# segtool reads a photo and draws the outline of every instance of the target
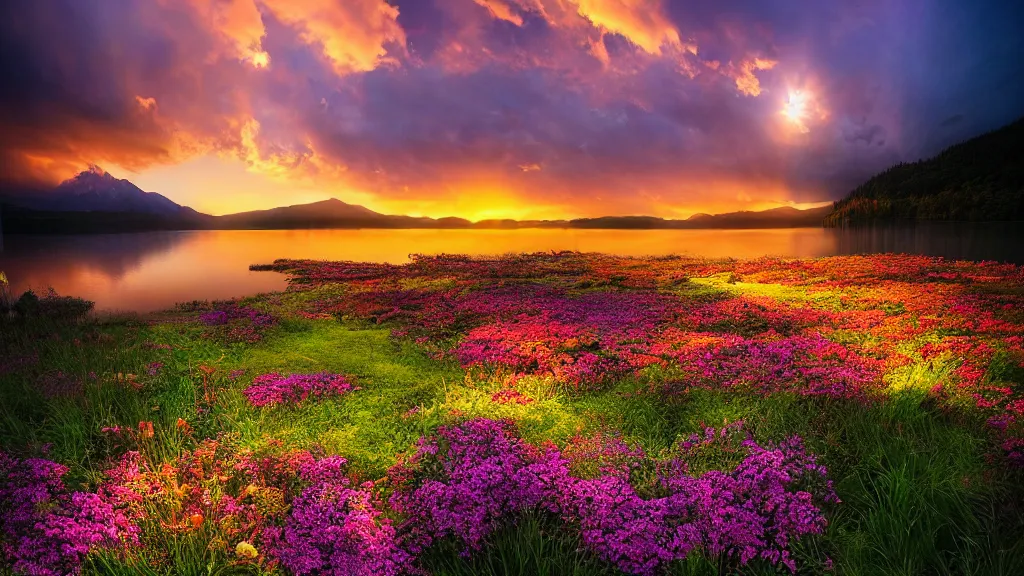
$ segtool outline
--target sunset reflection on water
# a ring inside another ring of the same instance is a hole
[[[808,228],[764,230],[573,230],[551,229],[498,230],[294,230],[157,232],[134,234],[63,236],[8,235],[3,238],[0,269],[6,272],[15,290],[54,288],[58,293],[79,296],[95,301],[99,310],[130,310],[144,312],[168,308],[180,301],[221,299],[284,289],[287,281],[282,274],[248,271],[249,264],[268,263],[279,258],[300,258],[405,263],[410,254],[456,253],[477,255],[556,250],[573,250],[633,256],[676,254],[717,258],[750,258],[762,256],[813,257],[860,252],[901,251],[957,257],[1008,259],[983,253],[989,240],[916,230],[905,232],[857,232]],[[982,249],[978,256],[970,249]]]

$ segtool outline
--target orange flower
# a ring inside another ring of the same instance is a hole
[[[176,428],[184,434],[190,435],[192,431],[190,426],[188,422],[182,418],[178,418],[176,424]]]
[[[155,433],[152,421],[140,421],[138,426],[140,438],[146,439],[153,438]]]
[[[196,513],[191,515],[189,519],[192,527],[196,529],[202,525],[204,518],[201,514]]]

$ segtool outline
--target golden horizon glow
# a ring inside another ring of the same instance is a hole
[[[697,213],[717,214],[741,211],[759,211],[788,206],[799,209],[808,209],[827,205],[832,201],[806,202],[787,200],[796,192],[780,182],[698,181],[683,185],[674,181],[654,183],[643,187],[653,190],[663,189],[694,197],[690,201],[676,200],[666,192],[639,205],[629,201],[633,198],[594,198],[595,202],[582,205],[555,201],[560,195],[552,194],[546,202],[534,195],[479,173],[444,188],[398,197],[372,193],[349,185],[340,180],[280,179],[273,170],[261,171],[254,159],[208,155],[173,165],[157,166],[138,172],[113,164],[105,167],[114,177],[127,179],[145,191],[157,192],[178,203],[210,215],[221,215],[324,201],[333,198],[383,214],[433,218],[456,217],[476,222],[483,220],[566,220],[607,216],[652,216],[670,219],[685,219]]]

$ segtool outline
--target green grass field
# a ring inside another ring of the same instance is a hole
[[[999,448],[1003,440],[987,423],[995,411],[1017,399],[1024,369],[1012,351],[1017,333],[935,325],[912,335],[893,336],[892,322],[910,326],[955,314],[946,300],[923,303],[921,298],[989,298],[973,305],[1018,328],[1019,310],[996,307],[1024,295],[1017,269],[1001,267],[999,283],[965,279],[930,286],[903,277],[853,277],[853,263],[830,262],[832,281],[810,282],[768,278],[791,265],[780,263],[737,272],[741,279],[716,279],[714,266],[735,268],[738,264],[656,264],[651,286],[629,283],[641,270],[628,260],[596,261],[571,255],[554,265],[581,272],[500,281],[551,286],[573,295],[601,291],[658,293],[680,303],[682,313],[655,328],[661,335],[693,306],[764,297],[798,312],[787,336],[769,318],[767,331],[748,317],[713,317],[691,333],[724,334],[769,342],[818,329],[826,322],[801,325],[802,314],[881,310],[886,321],[858,331],[830,322],[825,338],[885,365],[858,394],[809,394],[799,385],[767,391],[743,385],[700,385],[675,362],[634,365],[583,386],[544,364],[471,366],[453,351],[490,320],[436,327],[417,341],[417,328],[430,324],[429,304],[399,305],[405,313],[379,322],[378,311],[348,306],[360,294],[415,290],[426,294],[455,288],[463,293],[490,289],[497,276],[438,267],[435,272],[386,272],[367,280],[317,280],[283,294],[255,296],[236,303],[273,315],[275,322],[247,341],[224,331],[238,321],[210,328],[196,314],[218,304],[198,304],[153,316],[56,314],[53,310],[12,312],[0,322],[0,447],[15,458],[45,458],[67,466],[64,482],[70,491],[97,491],[109,481],[106,472],[129,451],[170,479],[206,438],[228,453],[272,456],[297,451],[345,456],[352,477],[376,482],[374,490],[388,494],[387,471],[439,426],[477,418],[512,420],[525,442],[565,447],[578,438],[613,432],[654,459],[667,456],[680,441],[706,427],[741,421],[759,443],[798,434],[826,468],[840,501],[821,508],[828,527],[788,545],[801,574],[861,575],[1024,575],[1024,486],[1021,472]],[[146,515],[137,519],[139,541],[126,549],[108,546],[91,549],[79,568],[87,574],[270,574],[294,572],[264,551],[258,531],[214,521],[210,511],[191,530],[174,527],[188,507],[164,485],[168,497],[147,502]],[[589,575],[622,573],[582,544],[573,527],[543,512],[527,510],[496,523],[483,549],[466,556],[453,538],[436,542],[409,567],[432,575]],[[258,408],[243,393],[258,374],[328,373],[348,375],[359,389],[342,395]],[[953,337],[976,339],[993,349],[980,365],[979,385],[1010,388],[1001,405],[979,408],[963,390],[965,356],[954,353],[922,358],[921,347]],[[788,573],[786,567],[697,551],[662,566],[658,572],[692,575]],[[207,501],[245,488],[214,474],[203,487]],[[260,525],[281,522],[294,495],[283,491],[278,506],[262,505]],[[996,274],[933,261],[927,266],[966,275]],[[18,572],[8,549],[16,535],[2,533],[8,570]],[[236,545],[244,539],[260,551],[257,558],[241,556]],[[727,461],[712,455],[697,467],[724,469]],[[512,388],[521,401],[501,402],[496,394]],[[615,351],[601,343],[599,356],[611,363]],[[598,280],[596,288],[580,287],[581,278]],[[694,280],[672,284],[679,273]],[[291,269],[297,279],[311,275]]]

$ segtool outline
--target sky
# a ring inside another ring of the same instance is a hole
[[[1024,3],[1010,0],[285,0],[24,0],[0,4],[0,189],[49,187],[92,164],[205,213],[220,214],[336,198],[387,213],[471,218],[556,218],[640,214],[684,218],[694,213],[810,206],[838,199],[872,174],[900,161],[912,161],[1024,115]]]

